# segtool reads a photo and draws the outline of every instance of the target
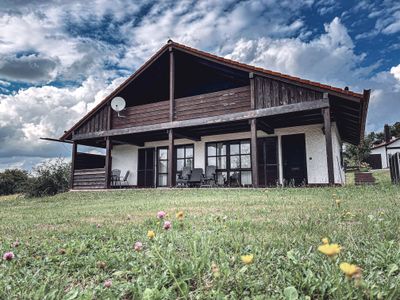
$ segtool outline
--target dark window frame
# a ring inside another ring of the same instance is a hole
[[[192,152],[193,154],[191,158],[192,160],[192,169],[194,168],[195,164],[195,149],[194,144],[178,144],[180,145],[175,145],[174,149],[175,153],[174,158],[174,162],[176,174],[181,174],[181,171],[178,171],[178,160],[183,160],[184,162],[184,168],[186,165],[186,160],[188,159],[186,156],[186,148],[192,148]],[[178,158],[178,148],[182,148],[183,147],[184,149],[184,158]]]
[[[240,186],[252,186],[253,182],[252,173],[252,163],[251,159],[253,151],[251,147],[251,140],[247,138],[245,139],[240,139],[219,141],[205,142],[205,166],[208,167],[208,158],[216,158],[216,163],[218,157],[226,157],[226,164],[225,169],[217,169],[217,173],[227,173],[227,183],[230,187],[231,183],[231,173],[238,172],[239,174],[239,182]],[[213,144],[221,144],[225,145],[226,149],[225,155],[218,155],[217,150],[215,155],[208,155],[208,147]],[[241,172],[250,172],[251,184],[242,185],[241,181]],[[236,169],[231,169],[231,156],[240,156],[239,164],[240,162],[240,167]],[[242,156],[250,156],[250,168],[241,168]],[[243,142],[249,143],[250,149],[249,153],[242,154],[241,143]],[[230,146],[233,144],[239,144],[239,154],[235,154],[231,155],[230,150]]]
[[[168,163],[169,165],[168,158],[168,152],[169,150],[167,146],[163,146],[161,147],[157,147],[156,156],[156,183],[157,187],[166,187],[168,186],[168,182],[167,183],[166,185],[160,185],[159,176],[162,175],[166,175],[167,177],[168,178]],[[159,166],[160,158],[159,153],[160,155],[160,150],[167,150],[167,158],[165,159],[160,160],[162,161],[166,161],[167,165],[166,168],[167,172],[165,173],[160,173]],[[167,182],[168,180],[167,178]]]

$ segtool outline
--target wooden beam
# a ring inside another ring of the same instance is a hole
[[[322,111],[323,116],[324,120],[325,136],[326,148],[327,164],[328,178],[328,182],[330,185],[334,185],[335,181],[334,180],[334,166],[333,159],[332,138],[332,132],[331,123],[330,108],[323,108]]]
[[[188,139],[194,141],[200,141],[201,139],[201,137],[199,135],[191,133],[191,132],[180,130],[175,130],[174,132],[174,136],[177,138]]]
[[[72,189],[73,189],[74,180],[75,164],[77,152],[77,145],[79,145],[75,142],[73,142],[72,146],[72,150],[71,167],[70,185],[71,190]]]
[[[263,120],[262,119],[258,119],[257,122],[257,128],[263,131],[268,134],[274,134],[275,131],[274,128]]]
[[[108,131],[103,131],[81,134],[77,134],[73,136],[73,140],[97,138],[107,136],[114,136],[126,134],[142,133],[145,132],[165,130],[176,128],[180,128],[204,125],[216,124],[250,119],[277,115],[318,109],[329,107],[329,100],[327,99],[317,100],[275,107],[252,110],[242,112],[210,117],[163,123],[151,125],[147,125],[131,127],[119,129],[112,129]]]
[[[172,122],[174,119],[175,101],[174,97],[175,83],[175,70],[174,53],[172,47],[170,47],[169,50],[169,57],[170,67],[169,77],[170,75],[169,82],[169,91],[170,111],[170,121]]]
[[[251,123],[251,157],[252,175],[252,179],[253,187],[257,188],[259,186],[258,179],[258,166],[257,145],[257,120],[252,118]]]
[[[111,172],[112,158],[111,156],[112,142],[110,137],[106,137],[106,149],[105,168],[105,188],[108,189],[111,187]]]
[[[169,136],[168,145],[168,186],[170,187],[174,187],[175,185],[174,162],[174,151],[175,153],[174,144],[174,133],[173,129],[170,129],[168,132],[168,138]]]
[[[252,110],[256,109],[255,92],[255,86],[254,73],[249,73],[250,87],[250,98],[251,108]]]
[[[143,147],[145,143],[143,142],[145,141],[132,141],[121,139],[115,139],[114,137],[113,142],[115,144],[123,145],[125,144],[132,145],[140,147]]]

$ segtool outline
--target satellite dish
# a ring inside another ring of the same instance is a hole
[[[121,111],[125,109],[126,105],[126,104],[125,100],[121,97],[116,97],[112,99],[111,104],[111,108],[115,111],[119,113]]]

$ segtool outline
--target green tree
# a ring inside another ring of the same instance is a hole
[[[376,133],[372,132],[365,136],[362,142],[358,145],[353,145],[349,144],[345,145],[344,156],[344,158],[346,165],[353,166],[360,166],[361,162],[365,161],[369,155],[371,151],[372,144],[376,137]]]
[[[24,170],[16,169],[6,169],[5,171],[0,173],[0,195],[7,195],[19,193],[23,192],[27,183],[28,179],[28,172]]]

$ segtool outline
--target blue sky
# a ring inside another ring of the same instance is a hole
[[[133,72],[170,38],[177,42],[229,58],[273,70],[340,87],[349,86],[351,90],[360,92],[364,89],[372,89],[372,94],[366,130],[381,130],[384,124],[400,120],[400,2],[391,0],[383,1],[286,0],[280,1],[265,0],[243,1],[224,0],[182,1],[160,1],[102,0],[92,1],[2,0],[0,4],[0,112],[0,169],[12,167],[30,168],[43,160],[60,156],[70,158],[70,146],[40,141],[39,137],[58,137]]]

